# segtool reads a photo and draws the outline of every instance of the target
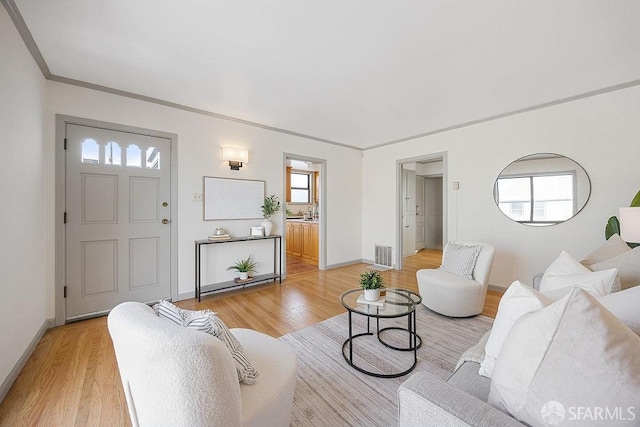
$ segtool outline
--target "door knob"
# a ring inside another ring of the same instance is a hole
[[[170,220],[165,218],[166,219],[162,219],[162,223],[165,224],[169,224]]]

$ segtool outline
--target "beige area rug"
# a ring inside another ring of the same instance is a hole
[[[417,309],[417,331],[423,342],[417,353],[418,361],[414,371],[402,377],[385,379],[362,374],[347,364],[342,355],[342,346],[348,335],[348,318],[346,313],[279,338],[293,347],[299,356],[299,367],[291,426],[397,426],[397,390],[400,384],[415,372],[426,371],[444,380],[451,374],[461,354],[468,348],[475,344],[492,325],[493,319],[484,316],[462,319],[452,319],[437,314],[420,305]],[[354,339],[354,361],[356,365],[367,370],[382,373],[402,372],[413,363],[413,353],[392,350],[382,345],[374,335]],[[381,334],[386,342],[399,347],[405,347],[408,343],[408,333],[389,329]],[[365,317],[353,314],[353,334],[365,332],[367,326]],[[381,320],[381,328],[392,326],[407,328],[407,318]],[[375,330],[375,319],[370,326]]]

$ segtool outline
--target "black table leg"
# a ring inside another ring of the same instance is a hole
[[[197,242],[195,245],[195,272],[196,276],[195,281],[196,281],[195,292],[199,302],[201,302],[201,284],[200,261],[201,263],[200,254],[200,246]]]
[[[352,313],[350,310],[348,315],[349,319],[349,340],[348,338],[349,344],[349,349],[350,355],[349,360],[352,364],[353,362],[353,356],[352,329]]]

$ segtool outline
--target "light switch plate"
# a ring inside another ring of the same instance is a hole
[[[459,182],[453,182],[453,190],[459,190],[459,186],[460,186]]]

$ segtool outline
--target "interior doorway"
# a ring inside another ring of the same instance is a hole
[[[285,259],[284,265],[286,274],[296,274],[324,269],[324,251],[325,221],[324,184],[326,180],[326,169],[324,160],[295,155],[285,155],[284,167],[285,177],[284,232],[285,251],[283,255]]]
[[[396,265],[398,269],[402,269],[403,257],[415,255],[419,250],[430,249],[442,250],[443,244],[446,240],[446,212],[447,208],[446,167],[446,153],[439,153],[433,155],[402,160],[397,163],[398,194],[397,205],[398,219],[397,238]]]

